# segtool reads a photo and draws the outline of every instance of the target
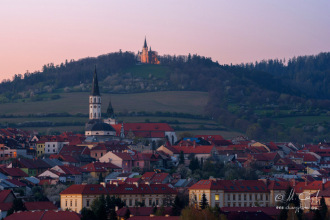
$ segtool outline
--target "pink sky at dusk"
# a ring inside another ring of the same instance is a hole
[[[275,0],[271,1],[259,0],[236,0],[232,1],[214,0],[168,0],[164,1],[144,0],[132,1],[124,0],[120,1],[100,0],[4,0],[0,2],[0,80],[10,78],[15,74],[23,74],[28,70],[32,72],[40,70],[44,64],[50,63],[59,64],[67,59],[77,59],[101,55],[119,50],[136,52],[141,49],[146,35],[148,44],[161,55],[165,54],[178,55],[197,54],[209,57],[221,64],[248,62],[271,58],[290,58],[294,56],[316,54],[330,51],[330,1],[326,0],[311,1],[297,0]]]

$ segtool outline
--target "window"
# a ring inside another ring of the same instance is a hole
[[[236,200],[236,196],[237,195],[233,194],[233,200]]]
[[[219,194],[216,194],[215,197],[215,201],[219,201]]]
[[[97,153],[95,153],[95,157],[97,157]]]
[[[268,195],[266,193],[266,199],[268,202]]]
[[[250,200],[252,200],[252,194],[250,194],[249,197]]]
[[[90,203],[90,201],[88,199],[86,202],[86,206],[89,207]]]
[[[55,152],[55,149],[53,149],[53,152]]]
[[[149,199],[149,206],[152,206],[152,199]]]
[[[94,117],[96,118],[96,113],[94,113]]]
[[[96,105],[94,105],[94,108],[96,108]]]
[[[96,102],[96,98],[94,98],[94,102]]]
[[[229,202],[230,198],[230,195],[228,193],[227,195],[227,199]]]
[[[156,200],[156,206],[160,205],[159,204],[159,200],[157,198]]]
[[[65,200],[65,206],[69,205],[67,204],[67,200]]]
[[[132,199],[129,199],[129,206],[132,206]]]
[[[238,196],[238,200],[241,200],[241,195],[239,194]]]
[[[101,153],[101,158],[103,155],[103,153]]]
[[[70,200],[70,206],[72,206],[72,200]]]
[[[77,198],[75,201],[75,207],[77,207]]]
[[[53,147],[55,147],[55,144],[53,144]]]
[[[244,194],[244,199],[246,202],[247,197],[246,199],[246,194]]]
[[[90,115],[91,119],[92,117],[92,112]]]
[[[91,108],[93,108],[92,105]]]

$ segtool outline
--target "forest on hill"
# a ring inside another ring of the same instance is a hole
[[[330,53],[324,53],[314,56],[304,56],[291,59],[287,62],[280,60],[270,60],[247,64],[235,65],[221,65],[210,58],[196,55],[178,56],[163,55],[159,57],[162,65],[142,65],[136,63],[136,55],[131,52],[123,52],[119,51],[94,58],[85,58],[77,61],[71,60],[58,65],[50,64],[44,65],[42,71],[15,75],[12,80],[4,80],[0,85],[0,103],[13,102],[40,101],[45,99],[44,94],[51,94],[52,99],[61,98],[60,94],[64,92],[74,92],[89,91],[92,79],[92,74],[96,65],[102,93],[133,93],[163,91],[204,91],[209,93],[208,103],[205,107],[205,114],[227,127],[244,132],[251,138],[262,140],[289,141],[306,142],[319,141],[329,138],[329,120],[324,119],[329,117],[330,101],[329,81],[330,73]],[[289,125],[286,119],[297,119]]]

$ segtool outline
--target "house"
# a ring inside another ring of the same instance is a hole
[[[69,141],[64,140],[64,138],[60,136],[52,136],[50,139],[45,142],[45,154],[56,154],[61,150],[63,146],[69,144]]]
[[[19,168],[25,172],[30,176],[36,176],[48,169],[52,167],[41,159],[33,159],[19,158],[14,160],[13,160],[10,166],[9,167]]]
[[[104,177],[105,177],[110,173],[114,171],[116,171],[117,172],[122,170],[122,168],[115,165],[109,162],[93,162],[81,167],[82,171],[86,173],[90,173],[94,178],[98,178],[101,174],[103,178]]]
[[[108,163],[109,162],[117,166],[118,167],[122,168],[123,172],[131,172],[134,164],[134,158],[131,154],[127,153],[117,152],[109,152],[100,158],[99,159],[100,162],[104,162]]]
[[[134,156],[134,167],[138,167],[142,170],[151,170],[149,169],[153,168],[157,167],[157,164],[158,160],[154,154],[150,153],[136,153]]]
[[[122,124],[111,124],[111,125],[116,131],[116,136],[120,137],[123,136],[127,139],[133,140],[136,137],[144,138],[149,140],[151,142],[156,142],[160,140],[163,141],[167,140],[172,144],[173,144],[177,141],[177,137],[175,132],[174,130],[169,124],[165,123],[124,123]]]
[[[16,197],[13,192],[12,190],[1,190],[0,193],[0,203],[12,203]]]
[[[57,208],[52,202],[48,201],[40,201],[36,202],[25,202],[24,204],[27,210],[29,211],[33,211],[48,210],[58,210],[58,206]]]
[[[36,146],[37,156],[39,157],[43,155],[44,155],[45,151],[45,142],[44,140],[40,140],[36,142]]]
[[[183,140],[181,141],[176,145],[170,147],[176,150],[173,153],[173,155],[178,158],[179,158],[181,152],[183,152],[185,160],[188,160],[189,155],[193,155],[200,161],[204,160],[210,157],[218,154],[218,150],[217,152],[215,145],[200,145],[198,140],[193,140],[187,139],[189,140]]]
[[[170,183],[171,177],[169,173],[162,173],[150,172],[146,172],[146,173],[142,175],[141,180],[146,183],[164,184]]]
[[[270,191],[265,183],[261,180],[201,180],[189,188],[189,197],[190,205],[198,205],[202,199],[202,195],[205,194],[210,206],[227,207],[250,207],[257,206],[266,207],[270,206],[271,197]]]
[[[177,193],[174,189],[165,184],[141,184],[137,183],[133,184],[121,183],[116,182],[112,184],[100,185],[95,184],[77,185],[72,185],[60,193],[61,199],[61,209],[63,210],[70,209],[76,212],[80,212],[83,207],[89,208],[93,201],[101,195],[108,195],[118,197],[125,202],[128,207],[132,207],[139,203],[144,203],[146,207],[151,207],[154,205],[158,206],[162,205],[167,206],[167,204],[170,204],[169,201],[173,200]]]

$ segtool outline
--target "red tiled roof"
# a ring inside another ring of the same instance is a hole
[[[6,175],[14,177],[28,177],[28,174],[27,174],[19,168],[6,168],[0,167],[0,172],[5,174]]]
[[[57,219],[66,220],[80,220],[81,216],[75,212],[69,211],[27,211],[23,212],[17,212],[5,218],[7,220],[20,220],[24,219],[25,220],[59,220]]]
[[[134,160],[132,155],[128,153],[116,152],[111,152],[114,154],[119,157],[123,160]]]
[[[188,189],[208,189],[223,190],[229,192],[267,192],[268,190],[266,185],[263,181],[259,180],[200,180],[195,184]]]
[[[268,215],[271,216],[278,216],[280,214],[281,210],[276,208],[277,207],[222,207],[221,210],[225,212],[244,212],[263,212]]]
[[[182,146],[177,145],[175,146],[171,146],[178,152],[184,151],[182,152],[185,154],[210,154],[212,150],[214,147],[214,145],[201,145],[189,146],[182,145]]]
[[[154,220],[179,220],[180,218],[180,216],[132,216],[134,217],[130,217],[129,220],[149,220],[147,219]]]
[[[276,181],[270,180],[272,181],[269,181],[268,189],[273,190],[285,190],[289,188],[290,184],[290,182],[286,181]]]
[[[96,184],[88,184],[84,185],[72,185],[66,189],[61,192],[60,195],[67,194],[89,194],[93,195],[106,194],[106,190],[102,185]]]
[[[25,183],[18,181],[20,180],[12,179],[7,179],[5,180],[19,187],[24,187],[27,185]]]
[[[297,158],[302,158],[304,162],[315,162],[319,160],[313,155],[309,153],[291,153],[289,156]]]
[[[11,210],[11,208],[13,204],[12,202],[6,202],[8,203],[1,202],[0,205],[0,210],[3,211],[8,211],[10,208]]]
[[[55,206],[52,202],[46,201],[42,201],[40,202],[26,202],[24,203],[26,208],[28,211],[41,210],[56,210],[59,208]]]
[[[118,186],[114,184],[107,184],[106,187],[109,194],[177,194],[176,190],[170,187],[166,184],[138,184],[138,186],[134,185],[136,184],[131,184],[123,183],[122,184],[118,184]]]
[[[169,176],[169,173],[157,173],[151,178],[151,182],[154,183],[162,183],[165,179],[166,178]]]
[[[10,190],[4,190],[0,191],[0,203],[3,203],[12,191]]]
[[[147,172],[143,174],[141,178],[142,180],[146,181],[150,181],[152,177],[157,173],[154,172]]]

